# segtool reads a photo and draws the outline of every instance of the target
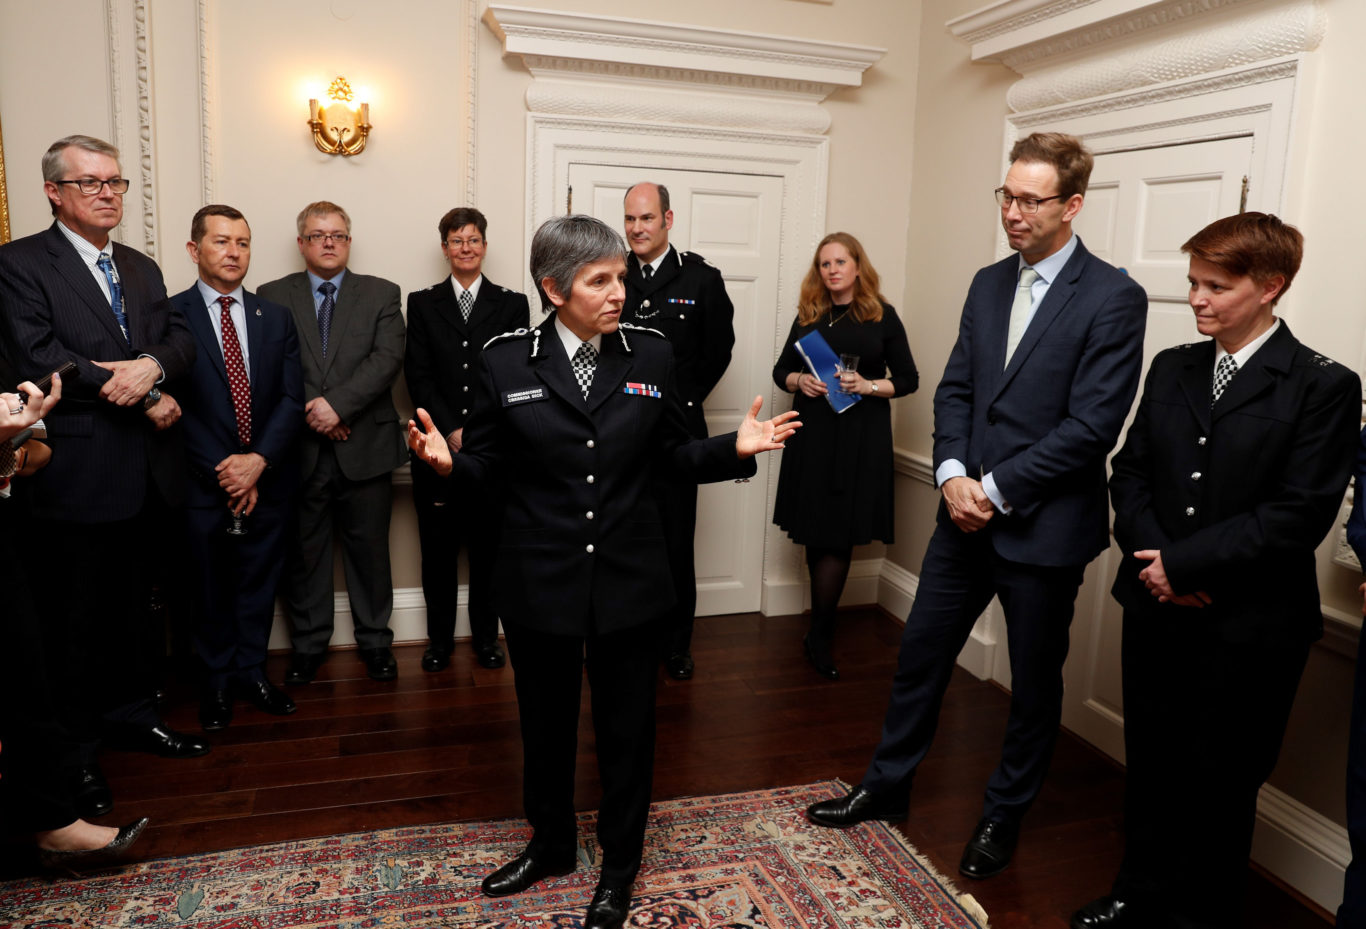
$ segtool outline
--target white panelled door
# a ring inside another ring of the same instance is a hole
[[[667,186],[675,219],[669,241],[680,250],[696,251],[721,270],[734,308],[735,345],[729,369],[703,406],[710,435],[735,430],[756,395],[772,397],[773,334],[776,325],[783,179],[773,176],[648,168],[571,162],[567,176],[573,211],[590,213],[621,231],[625,190],[643,179]],[[757,476],[748,483],[707,484],[700,488],[695,542],[699,616],[757,611],[760,605],[768,499],[768,469],[761,464]]]
[[[1144,377],[1153,355],[1167,347],[1201,339],[1186,300],[1188,261],[1179,246],[1211,221],[1239,212],[1244,180],[1251,170],[1254,138],[1247,136],[1097,155],[1085,204],[1073,227],[1092,253],[1127,271],[1148,293],[1149,309],[1144,348]],[[1121,556],[1114,544],[1090,566],[1078,600],[1071,638],[1072,648],[1065,674],[1064,725],[1117,759],[1124,761],[1120,654],[1123,611],[1108,593]]]

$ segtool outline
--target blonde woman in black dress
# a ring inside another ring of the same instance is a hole
[[[857,238],[838,231],[823,238],[802,285],[798,313],[773,372],[774,383],[795,395],[794,406],[800,413],[805,428],[788,442],[782,459],[773,522],[805,547],[811,582],[811,627],[804,641],[805,654],[817,672],[834,681],[840,677],[831,654],[837,604],[848,574],[853,546],[877,540],[890,544],[894,537],[892,437],[889,400],[916,391],[918,375],[901,321],[879,291],[879,278]],[[794,343],[817,330],[836,355],[858,355],[857,369],[841,375],[841,389],[862,399],[838,415],[828,404],[826,383],[808,372]]]

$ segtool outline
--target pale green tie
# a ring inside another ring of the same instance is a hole
[[[1032,268],[1027,267],[1021,272],[1011,309],[1005,360],[1005,365],[1008,365],[1022,338],[1026,328],[1032,303],[1031,285],[1039,278],[1039,273]]]

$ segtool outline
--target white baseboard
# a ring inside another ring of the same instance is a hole
[[[394,590],[393,610],[389,626],[393,632],[395,642],[425,642],[427,638],[425,600],[422,589],[418,588],[398,588]],[[350,646],[355,644],[354,631],[349,601],[345,592],[334,593],[334,630],[330,646]],[[270,649],[288,649],[290,645],[288,624],[282,605],[277,601],[275,615],[269,645]],[[458,639],[471,635],[467,610],[468,592],[466,585],[461,585],[459,591],[457,623],[455,634]]]
[[[1274,787],[1264,785],[1258,797],[1257,821],[1251,859],[1308,898],[1331,912],[1335,912],[1342,899],[1344,873],[1351,856],[1347,830]]]

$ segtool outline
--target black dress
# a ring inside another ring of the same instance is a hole
[[[846,313],[848,306],[837,306],[808,327],[794,322],[772,374],[775,382],[785,390],[789,373],[806,370],[794,343],[817,328],[836,354],[852,353],[859,355],[858,373],[869,380],[887,377],[889,368],[893,393],[868,395],[842,413],[836,415],[825,397],[810,398],[797,390],[794,403],[804,425],[787,442],[782,455],[773,522],[800,544],[831,548],[848,547],[873,541],[894,542],[893,457],[889,399],[916,391],[919,378],[902,324],[894,309],[885,303],[881,321],[861,323]]]

